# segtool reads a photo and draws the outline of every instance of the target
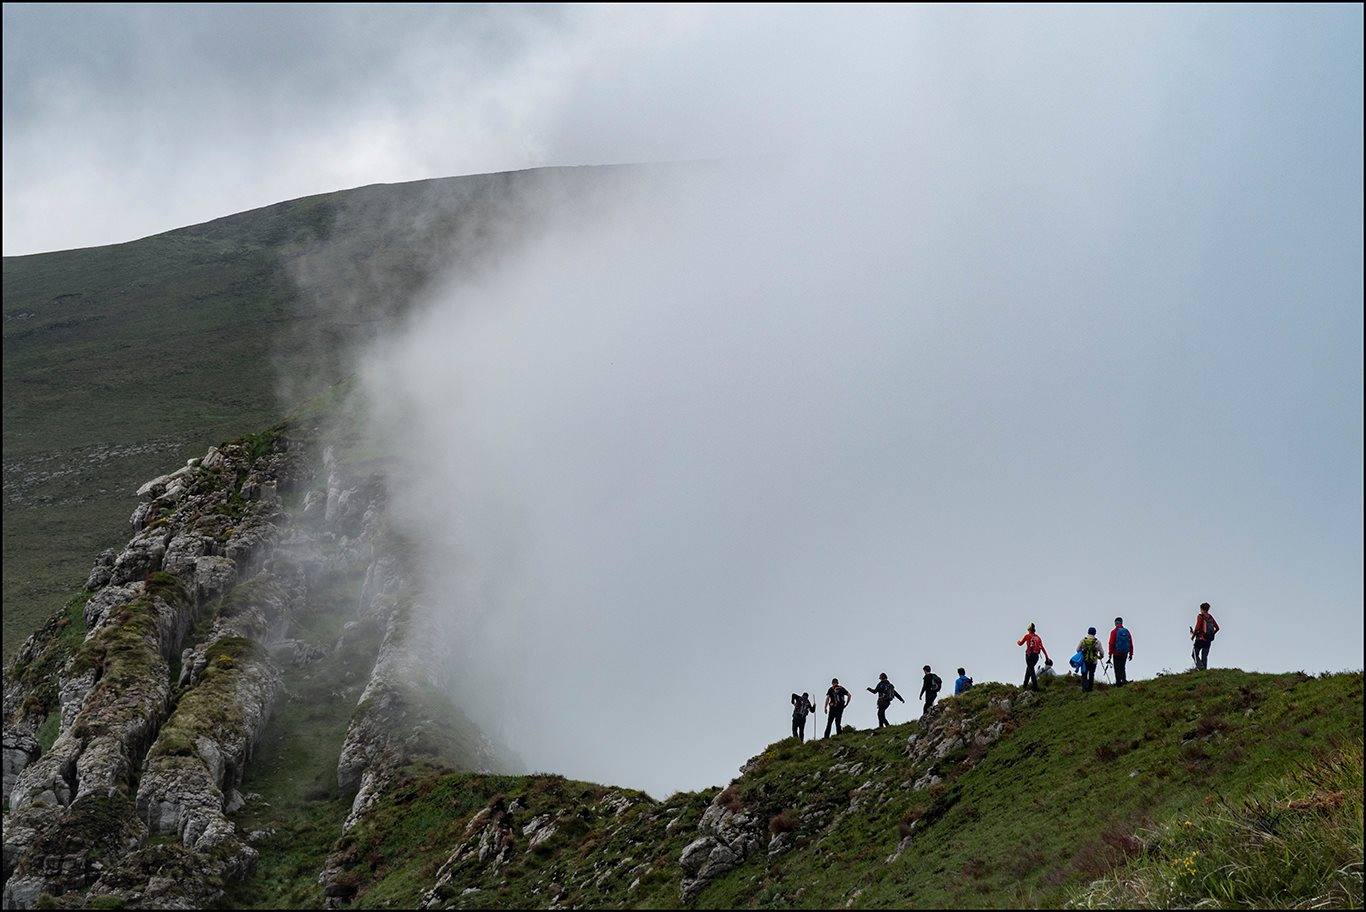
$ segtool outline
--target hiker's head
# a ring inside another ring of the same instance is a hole
[[[926,665],[924,666],[923,667],[923,671],[927,673],[931,672],[931,666],[927,665]]]
[[[1051,667],[1054,663],[1052,659],[1048,658],[1045,663],[1047,667]]]
[[[1030,634],[1036,632],[1036,628],[1035,624],[1031,622],[1027,629]]]
[[[1210,609],[1210,603],[1202,603],[1200,606],[1200,612],[1208,612]]]
[[[832,685],[838,685],[839,683],[838,678],[832,678]]]
[[[965,668],[961,667],[957,669],[957,673],[961,676],[966,674]]]
[[[887,680],[887,675],[885,672],[880,674],[880,680]]]
[[[1089,627],[1087,632],[1089,636],[1090,635],[1094,636],[1097,632],[1096,627]]]
[[[1116,617],[1114,620],[1114,624],[1118,627],[1123,625],[1123,617]]]
[[[805,698],[809,698],[809,693],[805,692],[803,692],[802,697]]]

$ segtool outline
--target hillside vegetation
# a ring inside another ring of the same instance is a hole
[[[548,776],[482,776],[411,765],[378,806],[336,845],[346,871],[343,894],[357,907],[674,907],[683,901],[701,907],[986,907],[1086,905],[1360,906],[1362,675],[1253,674],[1223,670],[1167,676],[1086,695],[1062,678],[1035,696],[1001,684],[982,685],[936,709],[929,720],[801,744],[785,739],[750,761],[730,786],[656,801],[639,793]],[[238,892],[258,906],[289,905],[291,899],[265,867]]]
[[[568,168],[473,176],[375,186],[305,197],[122,244],[3,259],[3,639],[6,658],[63,600],[88,567],[89,556],[122,540],[129,496],[142,480],[219,442],[269,425],[286,407],[333,381],[353,346],[401,315],[438,269],[472,270],[486,252],[504,246],[559,202],[586,206],[587,194],[630,172],[619,168]],[[304,382],[282,390],[281,376]]]

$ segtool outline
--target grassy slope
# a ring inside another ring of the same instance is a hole
[[[795,816],[797,848],[774,857],[758,856],[711,884],[697,900],[700,906],[917,907],[1058,906],[1133,857],[1143,844],[1134,837],[1153,824],[1198,813],[1222,798],[1233,798],[1276,781],[1317,753],[1360,742],[1364,718],[1361,674],[1313,678],[1222,670],[1164,677],[1086,696],[1062,680],[1014,712],[1015,728],[960,776],[962,749],[941,762],[944,785],[914,792],[907,782],[922,772],[906,757],[905,742],[919,722],[799,745],[789,740],[772,745],[733,787],[741,803],[765,821],[787,809]],[[471,815],[497,797],[524,796],[529,807],[518,819],[550,812],[579,821],[541,853],[518,848],[502,868],[465,864],[448,900],[452,905],[545,906],[557,886],[566,888],[565,905],[658,907],[678,904],[678,854],[697,834],[695,823],[714,791],[642,803],[619,818],[592,809],[603,788],[550,777],[480,777],[417,768],[374,817],[356,830],[350,850],[357,861],[360,907],[412,906],[462,837]],[[988,684],[961,698],[960,710],[990,715],[989,699],[1007,687]],[[908,821],[921,818],[905,851],[890,863]],[[674,812],[683,814],[683,825],[664,830]]]
[[[119,245],[3,259],[4,652],[6,657],[81,583],[97,551],[123,543],[135,486],[218,442],[269,424],[278,414],[277,377],[317,373],[323,383],[348,346],[397,314],[438,267],[468,268],[483,251],[506,242],[512,213],[530,213],[548,186],[563,191],[599,185],[605,169],[583,168],[486,175],[367,187],[290,201]],[[323,295],[302,294],[294,278],[303,275],[333,283]]]

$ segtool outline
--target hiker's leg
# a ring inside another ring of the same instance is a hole
[[[835,719],[834,712],[827,713],[827,723],[825,728],[824,737],[828,739],[831,735],[831,729]]]
[[[798,739],[800,738],[799,727],[799,723],[797,719],[793,717],[792,724],[792,737]]]
[[[879,703],[877,709],[878,727],[880,728],[888,725],[885,715],[886,705]]]
[[[1203,670],[1208,668],[1208,659],[1211,643],[1209,640],[1202,640],[1200,643],[1200,668]]]
[[[1122,686],[1127,683],[1126,670],[1127,655],[1120,654],[1113,657],[1113,661],[1117,686]]]
[[[835,728],[836,734],[842,733],[842,716],[843,706],[835,714]]]

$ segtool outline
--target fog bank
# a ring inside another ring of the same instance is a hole
[[[873,721],[867,686],[885,669],[913,703],[921,664],[1011,681],[1021,665],[1015,640],[1031,620],[1062,659],[1088,626],[1129,618],[1141,677],[1188,663],[1185,631],[1199,601],[1210,600],[1225,627],[1212,661],[1258,669],[1361,667],[1362,659],[1361,34],[1337,31],[1334,16],[1274,10],[937,10],[707,14],[678,40],[620,47],[562,94],[584,133],[633,135],[640,110],[681,129],[681,152],[712,144],[725,162],[655,171],[595,202],[593,218],[564,205],[488,264],[442,281],[400,330],[368,349],[361,370],[379,435],[400,462],[392,485],[396,520],[421,551],[462,705],[539,769],[664,792],[724,781],[745,758],[786,733],[789,692],[821,693],[833,674],[853,686],[855,725]],[[742,111],[763,143],[724,135]]]

